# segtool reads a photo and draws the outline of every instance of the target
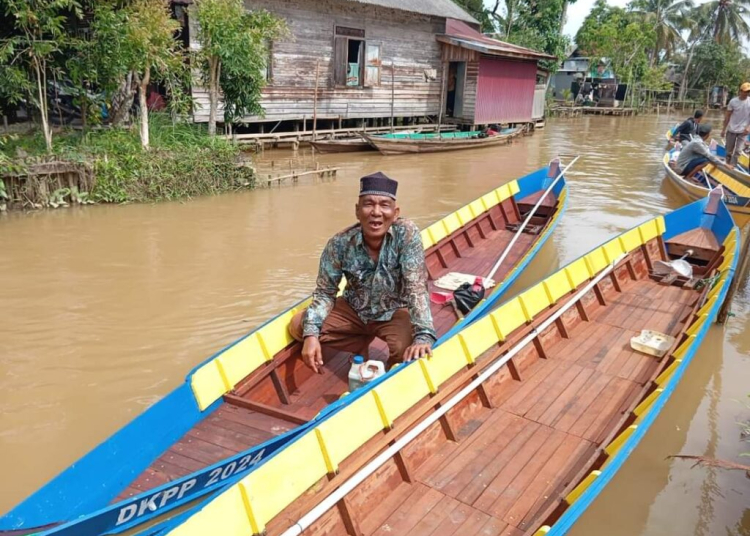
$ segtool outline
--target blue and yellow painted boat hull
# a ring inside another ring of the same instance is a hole
[[[358,469],[344,465],[353,458],[375,464],[379,436],[396,433],[399,425],[419,403],[427,415],[436,409],[423,401],[445,389],[454,394],[463,384],[467,364],[492,373],[492,363],[509,363],[503,356],[520,356],[512,344],[528,344],[528,337],[543,337],[541,330],[559,329],[564,340],[564,329],[550,325],[576,314],[588,325],[586,308],[606,307],[605,294],[618,296],[617,281],[639,281],[634,271],[643,269],[650,255],[665,255],[664,244],[695,232],[716,241],[714,258],[703,291],[689,286],[691,315],[681,322],[680,335],[655,371],[653,382],[644,383],[638,397],[630,402],[630,419],[615,427],[589,455],[582,451],[591,461],[569,481],[560,474],[559,500],[543,493],[547,474],[536,491],[541,494],[539,519],[522,526],[527,533],[537,536],[564,535],[618,471],[646,433],[680,381],[715,318],[729,288],[738,261],[740,234],[726,206],[717,197],[702,199],[666,215],[648,221],[620,235],[573,262],[445,341],[432,356],[404,366],[403,370],[366,389],[268,459],[251,474],[233,483],[213,500],[158,526],[160,535],[191,536],[213,533],[227,536],[264,534],[271,527],[270,533],[308,534],[304,529],[321,520],[309,534],[320,534],[346,524],[346,516],[336,514],[334,508],[310,516],[324,498],[344,488],[346,494],[358,492],[357,501],[364,501],[364,491],[390,485],[374,471],[368,480],[357,480],[359,487],[337,479],[339,468],[347,467],[347,479]],[[445,473],[437,481],[421,474],[418,485],[441,486]],[[612,279],[613,289],[594,288],[607,277]],[[506,467],[521,470],[511,457],[496,470]],[[485,465],[483,450],[474,448],[471,453]],[[370,458],[358,454],[367,447],[373,450]],[[643,355],[641,363],[653,364],[653,357]],[[613,417],[619,424],[622,414],[613,410]],[[517,380],[510,371],[506,381]],[[485,450],[491,449],[491,442],[483,442]],[[522,490],[518,487],[511,495],[515,498]],[[423,511],[423,524],[431,522]],[[439,433],[428,436],[438,442]],[[539,471],[542,465],[529,463]],[[456,461],[451,456],[443,464]],[[436,472],[442,466],[430,465]],[[461,507],[472,508],[467,501]]]
[[[711,178],[724,187],[724,201],[731,212],[740,215],[750,215],[750,188],[726,172],[710,164],[704,170]],[[676,172],[668,163],[674,150],[666,152],[663,158],[663,165],[667,176],[672,184],[691,200],[704,199],[709,193],[710,189],[691,180],[687,180]]]
[[[235,456],[209,466],[200,472],[154,488],[126,500],[112,501],[157,458],[196,425],[214,413],[224,402],[222,397],[234,389],[248,375],[266,368],[276,355],[292,343],[287,327],[292,316],[309,304],[309,298],[294,305],[240,339],[221,350],[193,369],[187,376],[185,382],[6,514],[0,517],[0,531],[33,531],[36,527],[55,526],[38,534],[85,536],[121,532],[192,501],[204,499],[238,477],[251,471],[257,465],[353,398],[333,404],[313,419]],[[508,199],[520,200],[548,187],[551,181],[545,168],[499,187],[421,231],[425,250],[443,241],[461,226]],[[477,307],[440,339],[438,345],[486,313],[510,287],[553,232],[567,205],[567,187],[563,178],[556,183],[551,193],[557,200],[555,211],[542,233],[535,238],[533,245]]]

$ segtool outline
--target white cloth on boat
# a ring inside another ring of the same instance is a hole
[[[481,276],[456,272],[451,272],[434,281],[435,286],[448,290],[455,290],[465,283],[473,284],[476,278]],[[495,282],[494,280],[482,277],[484,288],[491,288],[495,286]]]

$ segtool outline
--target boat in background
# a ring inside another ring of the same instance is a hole
[[[422,534],[516,534],[558,536],[566,533],[623,465],[666,404],[693,359],[726,296],[738,261],[740,233],[716,189],[711,196],[650,220],[610,240],[514,298],[445,341],[432,356],[400,367],[402,371],[376,385],[364,388],[359,398],[300,436],[211,501],[161,525],[158,533],[171,536],[263,534],[278,536],[393,533],[402,536]]]
[[[248,472],[283,446],[356,396],[337,401],[348,388],[349,353],[327,351],[323,374],[314,374],[300,359],[301,345],[290,337],[287,327],[292,317],[311,302],[308,297],[209,358],[187,375],[186,382],[0,518],[0,533],[82,536],[117,533],[140,525],[189,502],[203,500]],[[494,278],[497,283],[463,320],[452,307],[431,303],[436,330],[441,337],[437,344],[483,315],[504,294],[554,230],[566,206],[567,192],[564,176],[556,181],[547,174],[560,172],[556,166],[544,168],[496,188],[421,231],[431,292],[437,279],[453,271],[486,276],[503,251],[509,253]],[[371,347],[370,358],[386,359],[388,349],[379,341]],[[522,234],[518,229],[522,221],[529,221]],[[399,376],[400,368],[381,377]]]
[[[380,135],[372,135],[364,134],[365,138],[384,155],[391,155],[409,153],[426,153],[468,149],[509,144],[513,138],[520,136],[526,132],[526,126],[505,129],[494,135],[484,135],[484,131],[460,131],[440,133],[419,133],[415,134],[399,133]]]
[[[671,164],[680,150],[672,149],[664,153],[663,164],[667,176],[674,185],[692,200],[700,199],[708,195],[711,190],[720,186],[723,190],[724,200],[729,210],[737,214],[750,215],[750,187],[734,177],[730,170],[711,164],[690,178],[685,178],[675,171]]]
[[[374,147],[365,139],[360,136],[359,137],[336,139],[321,139],[310,142],[311,146],[315,148],[318,152],[323,153],[357,152],[362,151],[374,150]]]

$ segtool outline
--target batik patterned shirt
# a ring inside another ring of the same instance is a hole
[[[377,264],[370,256],[365,245],[360,223],[348,228],[332,237],[328,242],[321,256],[316,288],[303,325],[304,336],[319,336],[324,321],[333,308],[342,276],[346,277],[347,284],[343,296],[364,323],[390,320],[397,309],[408,308],[413,328],[414,343],[433,343],[436,339],[428,297],[427,274],[423,247],[418,227],[411,221],[399,218],[391,226],[386,233]]]

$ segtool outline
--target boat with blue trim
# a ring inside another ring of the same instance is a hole
[[[750,215],[750,185],[746,184],[738,177],[734,171],[722,166],[710,164],[690,178],[683,177],[672,166],[680,150],[673,148],[665,153],[663,160],[663,165],[668,179],[685,195],[692,200],[700,199],[706,196],[711,190],[720,186],[723,190],[724,200],[729,210],[737,214]]]
[[[327,354],[323,374],[313,374],[300,360],[301,345],[290,337],[287,327],[295,313],[308,305],[310,298],[293,306],[214,355],[189,373],[184,383],[0,518],[0,533],[82,536],[117,533],[136,527],[187,503],[203,501],[232,481],[251,473],[257,465],[356,396],[337,401],[346,390],[350,355],[342,352]],[[451,307],[432,303],[435,326],[441,342],[482,316],[504,294],[549,237],[565,210],[568,190],[563,176],[557,180],[549,175],[559,173],[559,167],[544,168],[492,190],[421,231],[431,291],[440,277],[451,272],[485,275],[505,249],[509,254],[494,278],[497,284],[486,292],[485,298],[461,320]],[[376,343],[370,348],[370,359],[387,358],[386,346]],[[523,233],[518,231],[522,221],[527,223]]]
[[[399,367],[403,369],[377,385],[366,387],[355,400],[312,427],[208,503],[185,512],[159,527],[159,535],[192,536],[203,534],[291,536],[306,535],[513,535],[564,535],[618,471],[657,417],[692,361],[727,294],[738,261],[740,233],[717,189],[710,196],[626,231],[573,262],[444,341],[431,357]]]
[[[434,133],[394,133],[382,135],[363,135],[372,146],[376,148],[384,155],[390,155],[410,153],[418,153],[437,152],[477,148],[508,144],[515,138],[522,135],[526,132],[526,126],[502,129],[497,133],[488,135],[483,131],[457,131]]]

